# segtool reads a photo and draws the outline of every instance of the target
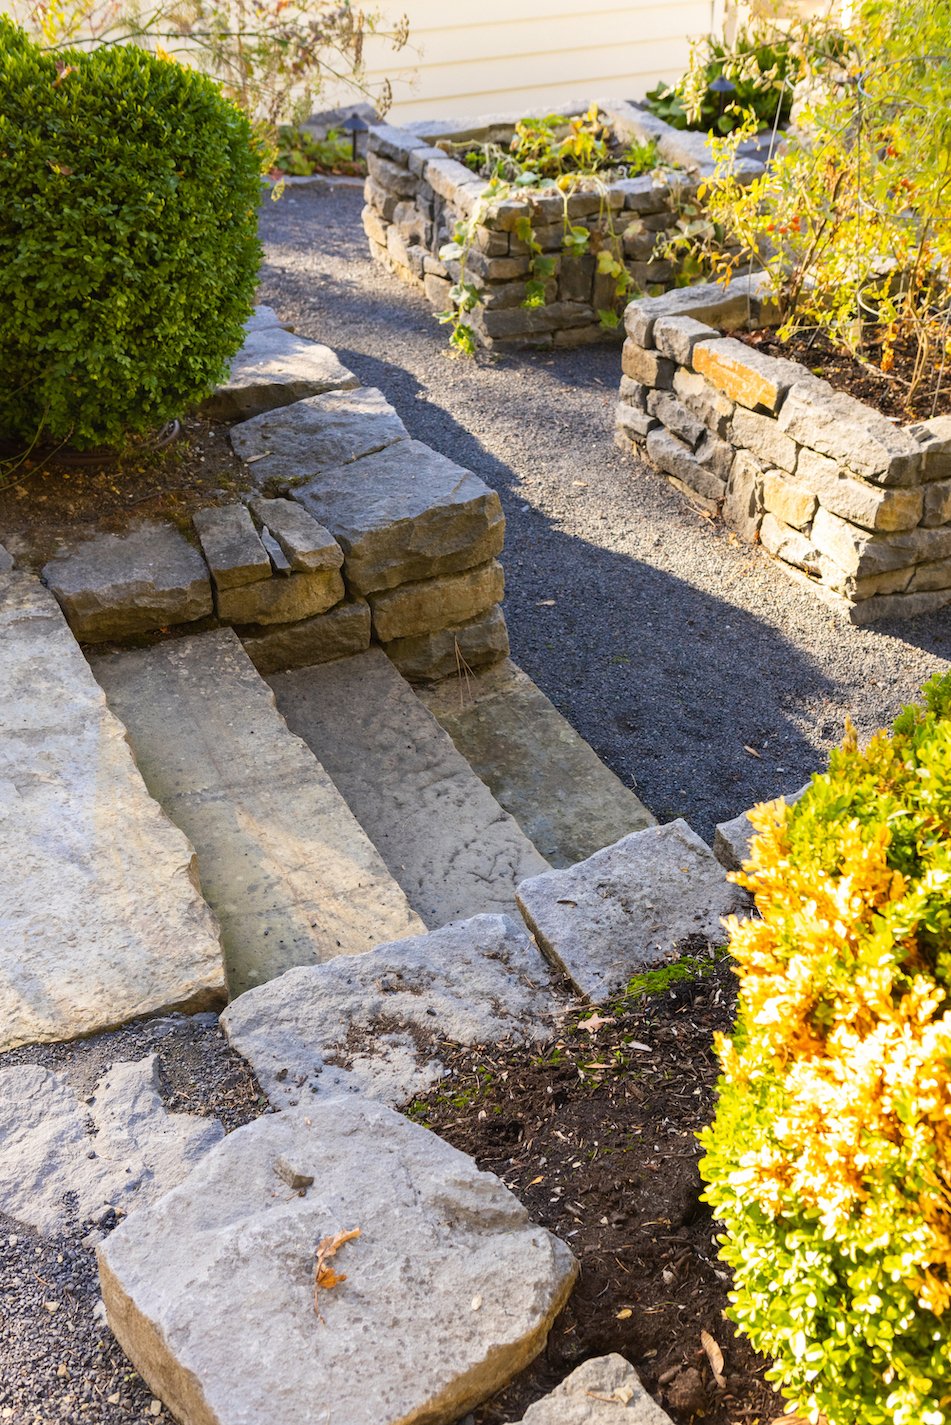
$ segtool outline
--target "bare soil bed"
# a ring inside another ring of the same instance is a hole
[[[531,1217],[568,1241],[583,1266],[574,1294],[552,1330],[545,1353],[509,1387],[475,1413],[475,1425],[497,1425],[520,1418],[528,1406],[589,1357],[617,1351],[635,1366],[648,1389],[676,1421],[723,1425],[763,1425],[781,1415],[785,1404],[762,1377],[767,1366],[724,1318],[731,1275],[717,1257],[717,1226],[701,1197],[696,1132],[711,1120],[717,1069],[711,1037],[732,1025],[735,996],[731,966],[724,960],[710,963],[710,972],[660,991],[625,997],[613,1005],[573,1015],[559,1038],[541,1050],[460,1051],[449,1060],[452,1075],[411,1109],[411,1115],[500,1176],[526,1206]],[[700,1333],[708,1332],[722,1352],[724,1387],[718,1387]]]

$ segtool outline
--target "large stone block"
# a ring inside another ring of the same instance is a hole
[[[742,406],[737,406],[733,415],[731,436],[734,443],[744,447],[766,466],[775,467],[789,473],[796,471],[798,447],[795,441],[781,431],[775,419],[750,410]]]
[[[554,1031],[562,1002],[554,993],[548,966],[521,924],[503,915],[477,915],[424,935],[383,945],[366,954],[321,966],[301,967],[237,998],[220,1020],[231,1044],[251,1065],[265,1093],[277,1108],[305,1106],[320,1097],[356,1093],[398,1108],[430,1090],[446,1073],[443,1044],[515,1044],[544,1039]]]
[[[502,610],[497,607],[486,614],[458,625],[441,629],[432,633],[397,639],[385,645],[385,652],[405,678],[413,682],[426,683],[487,666],[508,656],[510,650],[506,624]]]
[[[719,390],[742,406],[752,409],[760,406],[771,412],[776,412],[786,395],[796,383],[811,379],[806,369],[797,363],[765,354],[732,337],[696,345],[693,354],[693,367],[696,372],[705,376]]]
[[[622,350],[622,369],[625,376],[647,387],[654,388],[669,388],[672,384],[676,364],[668,358],[662,357],[655,351],[646,349],[629,338],[624,343]]]
[[[340,361],[329,347],[290,334],[279,327],[250,332],[244,345],[233,361],[229,378],[202,406],[202,413],[214,420],[231,421],[241,420],[309,396],[337,389],[357,387],[360,382]]]
[[[750,300],[746,285],[741,282],[726,288],[716,283],[703,284],[677,289],[656,297],[642,298],[630,303],[625,312],[625,326],[628,336],[638,345],[649,346],[653,338],[654,326],[658,319],[668,317],[688,317],[719,330],[735,330],[746,325],[750,312]]]
[[[951,479],[951,416],[939,416],[907,428],[907,432],[916,440],[924,455],[922,475],[926,481]]]
[[[812,538],[817,547],[849,575],[856,578],[870,577],[919,563],[926,563],[951,557],[951,528],[946,527],[899,532],[888,535],[872,535],[854,526],[820,506],[812,525]]]
[[[216,592],[215,603],[218,616],[222,622],[233,624],[284,624],[313,617],[324,613],[344,599],[345,589],[340,571],[334,568],[312,573],[292,573],[236,588]]]
[[[763,490],[763,503],[766,510],[787,524],[799,529],[807,528],[815,513],[818,501],[816,495],[808,486],[778,470],[769,470],[764,473],[762,482]]]
[[[926,527],[933,527],[951,522],[951,479],[930,483],[926,488],[924,494],[924,505],[921,523]]]
[[[477,618],[502,600],[504,593],[504,572],[496,560],[476,568],[402,586],[369,596],[374,634],[383,643],[434,632]]]
[[[570,1292],[578,1267],[566,1245],[530,1223],[526,1210],[502,1184],[440,1138],[381,1105],[353,1098],[263,1117],[226,1137],[180,1187],[120,1225],[99,1248],[100,1281],[110,1327],[133,1364],[175,1418],[201,1425],[301,1425],[324,1400],[345,1425],[449,1425],[509,1381],[543,1348],[551,1323]],[[315,1294],[315,1252],[320,1241],[344,1230],[359,1231],[332,1263],[346,1278]],[[306,1186],[288,1188],[287,1176]]]
[[[850,477],[830,458],[804,448],[801,454],[796,479],[816,495],[823,506],[843,519],[869,530],[889,532],[913,529],[919,522],[923,511],[924,493],[922,487],[898,488],[885,488]]]
[[[673,382],[674,393],[686,408],[698,416],[712,433],[721,439],[729,434],[731,420],[737,408],[735,402],[729,399],[704,377],[681,367],[675,374]]]
[[[517,892],[519,906],[542,949],[585,995],[598,1003],[626,986],[633,973],[666,963],[690,936],[700,935],[715,944],[726,943],[721,917],[745,910],[744,893],[728,882],[708,846],[680,819],[667,825],[636,832],[569,869],[551,871],[522,883]]]
[[[763,512],[763,472],[757,461],[747,451],[738,451],[733,462],[723,506],[723,520],[749,542],[756,541]]]
[[[118,639],[174,624],[194,621],[212,613],[212,596],[208,570],[203,559],[174,526],[147,522],[122,535],[102,534],[77,545],[50,561],[41,572],[43,580],[56,596],[77,639],[90,643]]]
[[[504,519],[498,495],[473,474],[418,441],[400,441],[385,450],[346,465],[329,469],[293,492],[293,497],[329,529],[345,552],[345,576],[352,593],[367,594],[481,565],[500,554],[504,539]]]
[[[0,1053],[21,1044],[83,1036],[162,1009],[211,1009],[224,998],[224,973],[217,925],[198,888],[194,849],[147,792],[119,722],[106,707],[105,698],[51,594],[30,576],[5,576],[0,599],[0,847],[4,872],[3,906],[0,912]]]
[[[655,391],[650,392],[647,401],[647,410],[661,421],[667,430],[681,439],[694,452],[707,434],[707,429],[703,422],[678,401],[669,391]]]
[[[369,605],[362,599],[347,599],[323,614],[285,625],[243,627],[236,630],[248,655],[259,673],[265,675],[284,670],[311,666],[360,653],[370,646],[371,626]]]
[[[787,524],[774,513],[766,513],[762,519],[759,532],[761,545],[771,554],[785,562],[812,574],[820,573],[819,551],[813,541],[805,533]]]
[[[268,578],[271,574],[271,561],[244,504],[234,504],[205,509],[196,513],[192,521],[217,590],[233,588]]]
[[[779,427],[803,445],[830,457],[840,465],[864,478],[886,486],[907,486],[919,482],[923,462],[922,448],[907,430],[894,425],[878,412],[844,393],[836,391],[827,383],[810,376],[806,381],[791,388],[779,416]]]
[[[726,491],[726,480],[709,469],[677,439],[662,428],[656,428],[647,435],[647,452],[651,459],[658,467],[707,500],[716,502],[723,499]]]
[[[657,318],[653,330],[653,343],[661,354],[674,360],[681,365],[691,366],[693,349],[700,342],[716,339],[719,334],[712,327],[689,316],[669,316]]]
[[[342,465],[383,449],[397,441],[409,439],[405,426],[378,389],[368,388],[352,391],[334,392],[301,400],[245,421],[231,429],[231,442],[238,457],[251,464],[254,481],[261,487],[268,482],[292,484],[311,478],[325,468]]]

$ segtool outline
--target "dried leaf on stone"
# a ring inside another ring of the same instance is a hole
[[[724,1388],[726,1383],[723,1375],[724,1359],[721,1349],[710,1333],[705,1330],[701,1330],[700,1339],[716,1383],[719,1388]]]
[[[627,1406],[634,1395],[633,1387],[626,1385],[620,1385],[609,1395],[591,1390],[585,1392],[587,1398],[608,1404],[614,1404],[622,1406]]]
[[[323,1320],[318,1300],[320,1290],[330,1290],[347,1279],[346,1274],[338,1272],[327,1264],[342,1245],[361,1236],[361,1228],[354,1228],[321,1239],[317,1246],[314,1285],[314,1308],[319,1320]]]

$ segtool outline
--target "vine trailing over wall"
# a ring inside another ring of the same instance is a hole
[[[595,104],[582,116],[571,118],[556,114],[519,120],[508,149],[496,144],[445,144],[441,145],[487,182],[470,215],[456,225],[451,241],[440,249],[440,260],[456,266],[456,279],[450,293],[451,307],[438,314],[438,320],[451,326],[450,343],[458,352],[471,356],[475,350],[475,334],[467,318],[481,300],[482,288],[468,277],[468,259],[479,230],[503,202],[526,202],[526,214],[517,218],[513,234],[526,247],[530,262],[523,307],[532,308],[545,306],[547,283],[555,273],[558,255],[542,248],[531,211],[531,198],[537,195],[558,197],[562,204],[562,254],[572,260],[590,252],[595,256],[598,274],[614,280],[614,306],[597,311],[602,326],[609,331],[618,326],[623,305],[639,291],[624,261],[625,227],[619,227],[610,204],[609,185],[621,179],[639,176],[658,168],[657,145],[651,141],[618,146]],[[595,225],[574,221],[570,217],[570,197],[579,192],[596,192],[601,200]],[[638,223],[628,214],[628,223]]]

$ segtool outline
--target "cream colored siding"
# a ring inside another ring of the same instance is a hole
[[[389,76],[394,94],[392,122],[563,105],[595,96],[639,98],[660,79],[676,79],[687,61],[689,37],[709,31],[717,8],[715,0],[627,0],[597,0],[587,8],[567,0],[470,0],[465,3],[439,3],[435,0],[387,0],[377,7],[394,18],[406,12],[410,27],[410,44],[397,56],[375,43],[368,49],[368,77],[374,85]]]

